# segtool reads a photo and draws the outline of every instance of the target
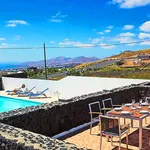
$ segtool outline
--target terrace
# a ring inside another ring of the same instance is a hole
[[[33,106],[25,108],[21,108],[7,112],[0,113],[0,147],[7,149],[14,147],[14,149],[60,149],[62,148],[67,149],[98,149],[99,143],[99,136],[95,135],[90,135],[89,130],[89,126],[87,126],[86,130],[78,132],[78,130],[68,138],[64,137],[58,137],[57,135],[66,133],[70,133],[67,131],[74,131],[74,128],[87,123],[90,121],[89,114],[88,104],[92,102],[98,101],[102,102],[103,99],[110,97],[113,99],[113,103],[116,104],[129,103],[133,97],[138,103],[140,98],[144,95],[149,94],[150,89],[149,80],[144,80],[105,78],[79,77],[67,77],[67,78],[57,81],[34,80],[34,79],[3,78],[3,85],[4,89],[13,89],[21,84],[25,84],[29,87],[34,86],[32,85],[39,87],[38,91],[42,89],[48,87],[49,89],[46,94],[53,98],[45,100],[41,99],[36,100],[44,103],[37,106]],[[112,149],[115,148],[110,146],[110,142],[106,142],[104,137],[103,144],[103,149]],[[131,128],[130,134],[136,132],[137,128]],[[131,149],[137,148],[137,145],[132,145],[132,143],[129,143]],[[59,98],[53,93],[59,90]],[[97,134],[97,126],[95,126],[93,131]],[[146,120],[148,124],[143,124],[147,126],[150,124],[150,120]],[[134,121],[134,126],[137,127],[138,122]],[[149,132],[146,132],[146,136],[150,134]],[[114,145],[118,145],[117,141]],[[121,145],[124,147],[124,144]],[[58,140],[54,139],[58,138]],[[130,142],[130,135],[129,140]]]
[[[72,143],[79,147],[92,150],[99,150],[100,148],[100,137],[98,133],[99,133],[99,128],[98,126],[94,126],[92,130],[92,136],[90,133],[90,129],[86,129],[81,131],[76,132],[76,133],[71,135],[70,137],[68,134],[68,137],[63,139],[64,140],[67,142]],[[133,125],[134,123],[134,127],[132,128],[130,128],[129,138],[129,142],[128,149],[131,150],[139,150],[139,142],[138,144],[139,132],[138,128],[139,126],[139,122],[134,120]],[[143,126],[148,127],[148,128],[143,129],[143,149],[145,150],[149,150],[150,148],[149,141],[150,143],[150,119],[149,117],[147,120],[147,122],[146,124],[144,120],[143,122]],[[112,146],[110,141],[108,142],[106,138],[107,137],[103,137],[102,144],[102,150],[117,150],[119,145],[118,138],[113,138],[113,146]],[[125,136],[122,137],[121,150],[127,150],[126,145],[126,141]],[[130,123],[130,120],[127,120],[127,123]],[[123,123],[123,118],[121,121],[122,125]]]

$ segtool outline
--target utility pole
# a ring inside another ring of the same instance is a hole
[[[47,64],[46,61],[47,63],[46,55],[46,51],[45,42],[44,45],[44,58],[45,70],[45,79],[47,79]]]

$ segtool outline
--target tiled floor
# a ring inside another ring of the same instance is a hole
[[[93,135],[90,135],[90,131],[89,129],[82,132],[71,137],[66,139],[65,141],[75,144],[79,147],[87,149],[95,150],[99,150],[100,148],[100,136],[96,135],[99,133],[98,128],[98,126],[94,126],[92,130]],[[114,146],[111,146],[111,142],[107,142],[107,141],[105,137],[103,137],[102,144],[102,150],[110,150],[115,149],[113,150],[119,149],[114,147],[118,146],[117,138],[113,138],[114,142],[113,143]],[[134,121],[134,128],[130,128],[130,134],[136,131],[135,130],[139,129],[138,128],[138,122],[136,121]],[[128,148],[128,150],[139,150],[139,148],[133,144],[135,143],[131,144],[132,142],[129,141],[130,144]],[[143,126],[148,126],[150,123],[150,117],[148,117],[147,119],[147,123],[146,125],[144,120],[143,122]],[[150,128],[149,130],[147,129],[148,132],[146,132],[146,138],[149,138],[148,140],[150,141]],[[122,145],[122,150],[126,150],[126,144],[123,144],[122,142],[121,147]],[[136,139],[134,140],[137,141],[138,141],[138,136],[135,136],[135,138],[134,135],[131,137]],[[145,144],[144,142],[147,140],[143,140],[143,146]],[[145,150],[150,150],[150,146],[148,149],[142,149]],[[128,120],[126,121],[130,123],[130,120]],[[130,135],[129,136],[129,140],[130,140]],[[123,135],[122,140],[124,137]],[[123,121],[122,119],[121,121]]]

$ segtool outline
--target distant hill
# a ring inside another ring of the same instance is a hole
[[[83,63],[79,65],[78,64],[75,68],[77,69],[86,68],[90,67],[93,68],[99,67],[98,68],[102,66],[104,65],[102,64],[108,64],[108,65],[112,63],[113,63],[113,59],[117,59],[128,58],[136,57],[138,55],[143,55],[150,54],[150,49],[146,49],[146,50],[133,51],[129,50],[123,51],[121,54],[117,55],[116,55],[109,57],[99,60],[98,60],[94,62],[94,61],[86,63]],[[115,63],[115,60],[114,61]]]
[[[150,49],[148,49],[144,50],[132,51],[125,51],[118,55],[115,55],[108,58],[118,58],[116,59],[127,58],[136,57],[138,55],[143,55],[150,54]]]
[[[60,65],[71,64],[79,64],[89,62],[93,62],[99,60],[99,58],[95,57],[86,57],[82,56],[73,58],[69,57],[65,57],[62,56],[58,57],[47,60],[47,65],[50,66]],[[44,61],[42,60],[43,61],[39,61],[25,62],[20,65],[22,66],[28,66],[26,67],[35,66],[44,66]]]

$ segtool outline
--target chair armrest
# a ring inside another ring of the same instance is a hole
[[[102,110],[113,110],[113,108],[102,108]]]
[[[102,113],[100,112],[89,112],[89,114],[95,114],[102,115]]]
[[[125,128],[129,128],[130,124],[129,122],[128,124],[126,124],[120,127],[121,129],[121,130]]]

